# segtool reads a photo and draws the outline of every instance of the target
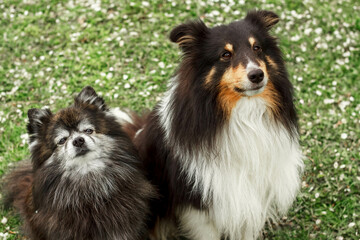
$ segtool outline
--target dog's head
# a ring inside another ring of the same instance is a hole
[[[192,86],[196,85],[202,89],[206,89],[211,93],[216,93],[218,105],[226,112],[230,113],[237,101],[242,97],[260,96],[269,102],[269,105],[276,105],[278,98],[278,91],[275,90],[274,83],[279,80],[278,75],[282,75],[286,76],[286,72],[280,50],[277,45],[275,38],[270,35],[269,30],[279,21],[279,17],[275,13],[268,11],[250,11],[243,20],[233,22],[227,25],[222,25],[211,28],[209,28],[201,21],[190,22],[179,26],[172,30],[170,37],[172,41],[177,43],[184,54],[182,65],[179,70],[179,74],[183,74],[182,80],[187,80],[178,84],[186,86]]]
[[[77,96],[73,105],[54,114],[48,109],[30,109],[28,112],[29,121],[28,128],[28,132],[30,136],[30,149],[32,156],[32,160],[35,168],[46,164],[57,163],[64,167],[68,171],[75,170],[80,173],[92,170],[101,169],[104,165],[103,159],[108,159],[113,149],[116,148],[115,142],[120,138],[126,138],[119,125],[108,111],[103,99],[97,95],[93,88],[89,87],[85,87]]]

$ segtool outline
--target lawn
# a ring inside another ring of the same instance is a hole
[[[28,157],[29,153],[26,133],[27,109],[46,106],[55,111],[72,103],[72,97],[86,85],[91,85],[103,96],[110,106],[126,107],[139,111],[146,108],[152,108],[165,91],[167,82],[179,63],[179,49],[167,39],[170,31],[176,25],[191,19],[201,18],[209,26],[231,22],[245,16],[247,10],[256,8],[275,11],[282,19],[272,32],[278,37],[296,93],[295,101],[299,116],[302,149],[306,157],[306,170],[303,178],[301,191],[294,206],[279,226],[267,227],[264,239],[360,239],[360,57],[360,2],[356,0],[315,1],[311,0],[300,1],[280,0],[261,1],[229,0],[195,1],[185,0],[150,0],[146,1],[132,0],[78,1],[0,0],[0,176],[4,175],[15,162]],[[19,220],[12,211],[6,211],[0,206],[0,240],[21,238],[19,234]]]

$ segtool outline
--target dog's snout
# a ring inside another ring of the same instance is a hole
[[[78,137],[73,140],[73,145],[76,147],[82,147],[85,142],[85,139],[82,137]]]
[[[264,72],[260,69],[256,69],[251,71],[247,74],[249,80],[254,83],[260,83],[264,78]]]

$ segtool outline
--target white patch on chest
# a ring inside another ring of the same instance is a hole
[[[300,186],[300,177],[303,167],[302,156],[297,138],[292,140],[283,126],[276,124],[267,111],[265,103],[261,98],[247,98],[243,97],[237,104],[233,111],[228,124],[224,127],[222,132],[218,137],[215,151],[201,152],[196,156],[183,156],[179,150],[179,157],[183,162],[184,170],[190,178],[195,179],[195,187],[202,192],[203,201],[210,204],[209,215],[209,221],[213,222],[219,233],[224,234],[231,239],[256,239],[268,218],[275,218],[280,214],[285,214],[295,198]]]

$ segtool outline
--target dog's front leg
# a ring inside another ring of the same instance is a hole
[[[198,210],[192,207],[191,207],[178,211],[178,215],[180,223],[180,227],[181,233],[191,240],[220,240],[221,234],[215,225],[212,219],[210,218],[208,213],[204,211]]]

